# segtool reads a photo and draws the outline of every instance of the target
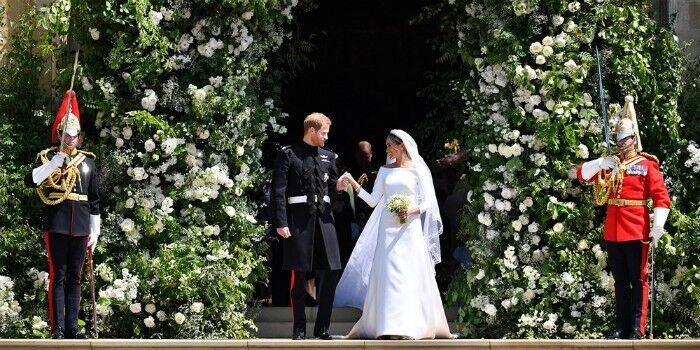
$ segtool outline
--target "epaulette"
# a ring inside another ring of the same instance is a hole
[[[655,161],[653,162],[659,163],[659,159],[655,156],[651,154],[644,152],[640,152],[639,154],[650,160]]]
[[[94,153],[86,151],[80,150],[78,150],[78,152],[87,156],[93,159],[94,160],[96,159],[96,155]]]
[[[321,147],[321,149],[331,154],[333,158],[333,159],[337,159],[338,158],[338,154],[337,154],[331,150],[327,148],[323,147]]]
[[[50,151],[54,151],[58,149],[58,148],[54,146],[55,147],[50,147],[41,151],[38,154],[37,152],[36,160],[38,161],[43,159],[47,159],[47,155]]]

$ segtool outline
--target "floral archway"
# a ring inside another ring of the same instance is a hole
[[[40,10],[32,10],[20,24],[0,79],[0,108],[7,118],[0,133],[24,137],[5,139],[0,158],[7,166],[0,170],[3,248],[0,253],[0,335],[15,337],[47,337],[44,259],[36,228],[37,208],[32,192],[17,185],[33,160],[26,150],[45,146],[52,101],[25,86],[37,86],[44,60],[53,56],[59,73],[53,84],[59,92],[69,86],[73,48],[82,49],[76,87],[88,128],[88,147],[98,154],[105,197],[103,201],[104,233],[96,250],[99,328],[108,337],[244,338],[252,335],[249,305],[254,283],[264,280],[264,226],[256,220],[258,187],[264,179],[261,146],[268,132],[284,132],[284,114],[275,104],[274,73],[267,58],[292,36],[288,26],[300,6],[297,1],[115,0],[100,2],[59,0]],[[426,9],[425,16],[444,24],[437,46],[450,65],[451,100],[460,102],[438,122],[449,127],[448,139],[472,152],[465,182],[469,189],[460,236],[472,252],[474,267],[457,275],[448,294],[449,304],[459,304],[465,335],[484,337],[598,337],[611,318],[610,286],[599,231],[601,215],[593,209],[590,193],[569,178],[571,165],[602,153],[593,75],[592,40],[601,37],[611,116],[624,93],[637,95],[640,114],[656,116],[641,129],[647,147],[661,157],[677,204],[672,219],[674,239],[665,239],[659,254],[658,320],[667,337],[697,334],[700,293],[697,271],[697,214],[689,215],[697,199],[698,182],[683,165],[697,166],[697,157],[681,136],[676,105],[684,62],[675,38],[636,7],[644,1],[620,0],[563,1],[559,0],[447,0]]]

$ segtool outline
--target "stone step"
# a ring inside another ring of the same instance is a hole
[[[291,338],[293,325],[291,318],[291,308],[287,307],[262,307],[254,317],[254,321],[258,329],[255,335],[258,338]],[[339,336],[347,334],[362,315],[361,310],[352,308],[334,308],[331,316],[330,333]],[[311,335],[313,331],[316,318],[317,308],[308,306],[305,310],[307,321],[307,334]],[[454,322],[457,317],[457,308],[447,308],[446,315],[451,333],[459,333],[459,326]]]
[[[255,334],[256,338],[269,339],[276,339],[280,338],[285,339],[290,339],[292,336],[292,330],[293,326],[292,322],[264,322],[260,323],[256,323],[258,330]],[[339,337],[348,334],[356,322],[332,322],[330,326],[330,332],[334,337],[338,336]],[[459,333],[459,325],[453,322],[448,322],[451,333]],[[311,337],[314,327],[314,322],[307,322],[307,335]]]
[[[291,321],[292,315],[291,307],[261,307],[255,314],[253,318],[255,322],[278,322]],[[332,312],[332,322],[356,322],[362,316],[362,311],[354,308],[334,308]],[[458,309],[455,307],[450,307],[444,310],[448,321],[456,321],[458,313]],[[305,313],[308,321],[315,321],[317,311],[317,307],[305,307]]]
[[[384,340],[335,340],[331,341],[313,340],[296,341],[267,339],[245,340],[147,340],[113,339],[87,340],[78,341],[72,340],[12,340],[0,339],[0,349],[15,350],[55,349],[60,350],[115,350],[119,349],[138,350],[159,350],[163,349],[192,350],[223,350],[254,349],[258,350],[325,349],[387,350],[402,349],[422,350],[435,349],[499,350],[639,350],[700,350],[700,340],[640,340],[636,341],[626,340],[615,341],[593,340],[505,340],[501,339],[445,340],[396,341]]]

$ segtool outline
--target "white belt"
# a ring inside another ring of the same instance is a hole
[[[294,196],[292,197],[288,197],[287,200],[288,204],[292,204],[307,203],[307,196]],[[327,196],[323,196],[323,200],[328,203],[330,203],[330,197],[326,195]],[[314,202],[318,202],[318,196],[314,195]]]

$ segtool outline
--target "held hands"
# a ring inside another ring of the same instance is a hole
[[[664,232],[664,231],[663,227],[655,226],[653,226],[650,232],[650,237],[652,241],[652,244],[656,247],[658,243],[658,240],[663,236]]]
[[[285,239],[286,239],[292,236],[288,227],[279,227],[281,228],[276,228],[276,231],[279,236]]]
[[[349,183],[355,190],[360,186],[359,185],[354,179],[350,173],[346,172],[338,179],[337,186],[336,186],[339,191],[345,189]]]

